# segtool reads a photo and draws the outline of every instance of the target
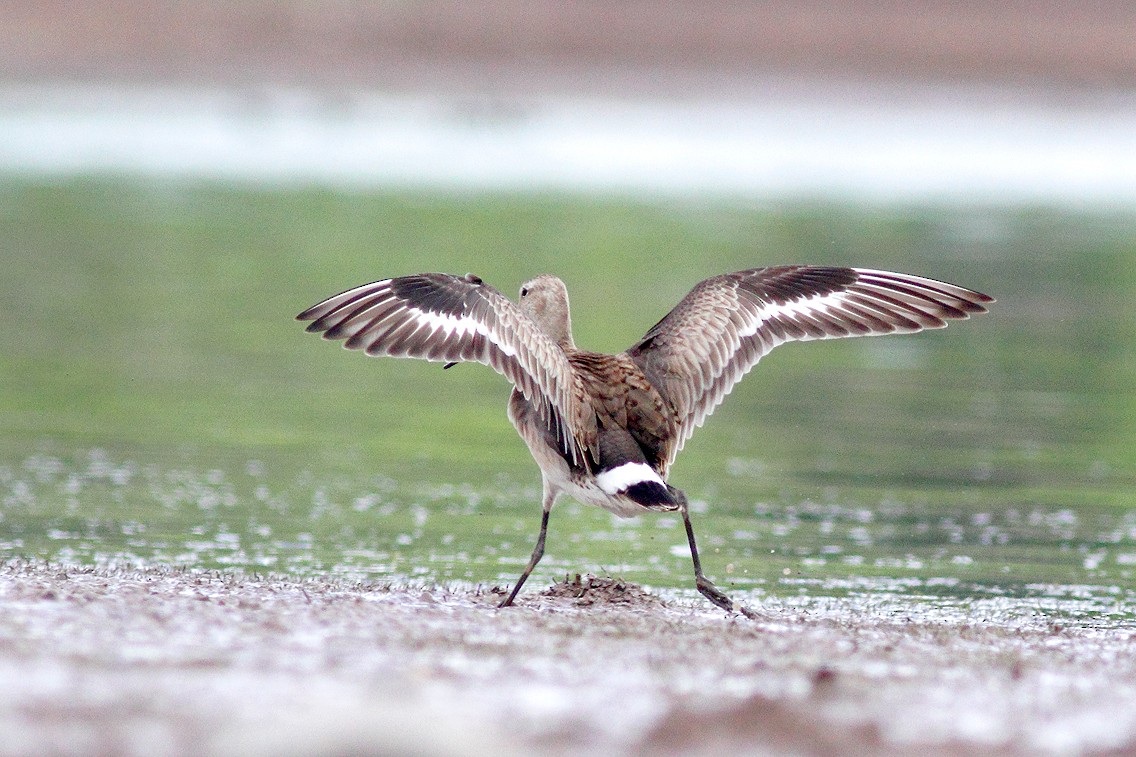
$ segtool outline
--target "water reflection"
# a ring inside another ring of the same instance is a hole
[[[536,520],[532,499],[517,492],[478,491],[472,484],[401,484],[385,476],[324,485],[305,472],[285,484],[286,496],[261,480],[255,460],[235,475],[218,470],[160,469],[94,449],[71,461],[45,454],[30,455],[16,466],[0,466],[3,548],[8,555],[106,567],[164,565],[309,575],[330,574],[356,581],[423,579],[477,583],[508,579],[526,561]],[[715,512],[703,499],[693,503],[709,549],[729,584],[775,595],[880,591],[957,596],[976,593],[1064,596],[1076,591],[1115,593],[1100,583],[1131,580],[1136,562],[1136,511],[1002,506],[1003,487],[988,491],[992,509],[907,502],[890,494],[873,507],[845,503],[867,492],[843,482],[831,502],[795,500],[756,503],[747,513]],[[686,585],[689,555],[677,519],[666,515],[623,522],[570,502],[558,511],[558,543],[544,572],[552,576],[605,565],[625,578],[655,585],[681,587]],[[732,460],[730,470],[753,472],[756,466]]]
[[[688,203],[649,205],[597,199],[341,194],[319,190],[256,192],[197,186],[9,183],[0,186],[0,239],[7,245],[0,293],[9,321],[0,339],[0,547],[5,557],[103,565],[150,564],[395,581],[509,582],[528,557],[539,521],[539,476],[502,414],[507,387],[489,372],[366,359],[305,340],[290,317],[314,298],[358,278],[345,271],[477,270],[506,287],[540,269],[579,272],[573,282],[581,344],[617,350],[653,322],[643,310],[670,305],[701,276],[772,261],[863,263],[951,278],[999,297],[992,314],[933,334],[782,347],[764,361],[685,447],[671,478],[689,494],[707,571],[720,582],[768,599],[857,591],[1070,597],[1068,587],[1126,587],[1136,571],[1136,380],[1136,311],[1122,306],[1136,295],[1136,225],[1121,215],[959,208],[887,210],[825,206]],[[668,516],[623,520],[568,502],[554,512],[546,555],[532,586],[580,571],[604,571],[654,587],[690,588],[690,563],[680,522]]]

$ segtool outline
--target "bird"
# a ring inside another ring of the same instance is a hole
[[[917,332],[987,312],[993,297],[936,279],[887,271],[835,266],[785,265],[732,272],[703,280],[636,342],[618,355],[578,349],[573,338],[567,286],[559,277],[544,273],[522,284],[515,302],[474,274],[419,273],[380,280],[343,291],[301,312],[296,319],[309,322],[307,330],[371,356],[407,357],[446,363],[475,362],[488,365],[513,384],[506,413],[541,470],[542,510],[539,532],[530,559],[500,607],[511,606],[544,553],[550,513],[559,498],[567,496],[626,518],[650,512],[679,512],[684,522],[698,592],[723,611],[757,617],[756,611],[732,600],[703,573],[685,493],[668,483],[668,471],[687,440],[766,353],[786,342]]]

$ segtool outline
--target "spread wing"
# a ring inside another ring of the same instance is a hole
[[[862,269],[808,266],[786,266],[747,270],[715,277],[699,283],[680,303],[627,352],[674,407],[681,430],[669,454],[669,462],[744,375],[769,351],[784,342],[913,332],[947,326],[946,321],[986,312],[986,305],[995,301],[986,295],[954,285],[912,275]]]
[[[564,352],[519,306],[475,276],[459,277],[447,274],[429,273],[382,280],[350,289],[315,305],[297,316],[297,320],[312,321],[306,329],[333,340],[345,339],[345,348],[362,350],[369,355],[419,358],[442,362],[474,361],[486,364],[511,381],[539,411],[551,428],[554,423],[568,453],[577,461],[583,460],[582,450],[565,419],[575,418],[581,409],[572,391],[572,369]]]

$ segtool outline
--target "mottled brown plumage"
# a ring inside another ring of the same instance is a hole
[[[652,510],[679,510],[683,515],[699,591],[721,608],[751,613],[728,599],[703,575],[684,494],[666,483],[669,468],[685,442],[765,353],[784,342],[921,331],[984,312],[993,299],[980,293],[922,277],[873,270],[810,266],[781,266],[726,274],[703,281],[633,346],[616,356],[578,350],[573,341],[567,289],[559,278],[542,274],[522,286],[517,304],[473,275],[421,274],[379,281],[343,292],[299,314],[298,319],[312,321],[308,329],[372,355],[413,357],[445,362],[475,361],[489,365],[514,384],[507,413],[541,468],[544,492],[541,531],[528,565],[502,606],[510,604],[543,554],[549,514],[558,496],[565,494],[625,516]]]

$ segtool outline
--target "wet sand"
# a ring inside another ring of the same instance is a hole
[[[1068,94],[1077,90],[1130,89],[1136,77],[1136,6],[1121,2],[1075,3],[1059,0],[1025,4],[924,0],[903,3],[868,0],[840,3],[779,0],[693,4],[669,0],[647,3],[571,3],[493,0],[452,3],[386,2],[280,2],[260,0],[161,3],[150,0],[115,0],[87,4],[55,0],[17,0],[5,4],[5,22],[0,32],[0,80],[245,85],[283,85],[418,92],[431,89],[585,92],[608,96],[735,96],[770,77],[888,80],[903,85],[915,81],[1046,88]]]
[[[0,571],[0,754],[333,754],[502,755],[540,752],[554,755],[776,753],[817,754],[1118,754],[1136,751],[1136,660],[1134,630],[1105,620],[1072,624],[1053,621],[1024,602],[1015,607],[977,604],[969,610],[938,614],[918,599],[814,599],[810,603],[766,602],[759,622],[724,615],[693,594],[661,595],[608,579],[585,579],[523,593],[519,607],[497,610],[498,593],[474,587],[366,586],[161,569],[109,571],[9,562]]]

